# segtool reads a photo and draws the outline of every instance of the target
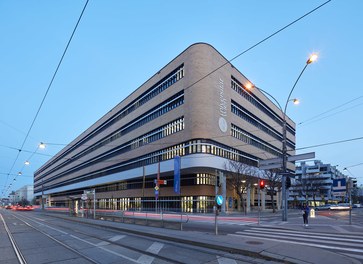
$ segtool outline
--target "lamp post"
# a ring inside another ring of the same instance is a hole
[[[287,171],[287,126],[286,115],[288,103],[293,100],[294,104],[298,103],[298,99],[290,99],[293,92],[297,84],[308,65],[314,62],[317,58],[317,54],[312,54],[308,59],[290,91],[284,107],[284,110],[277,100],[270,94],[264,90],[251,84],[250,87],[246,86],[249,90],[252,86],[258,89],[258,90],[272,98],[276,103],[282,113],[282,132],[283,136],[282,143],[282,196],[282,204],[283,208],[282,213],[282,221],[287,221],[287,204],[288,206],[287,199],[286,183]]]

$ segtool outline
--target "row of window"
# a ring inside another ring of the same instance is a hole
[[[172,134],[176,133],[182,130],[184,130],[185,125],[184,122],[184,117],[182,117],[167,124],[144,135],[135,139],[131,142],[131,149],[135,149],[168,136]]]
[[[241,95],[242,96],[256,107],[267,115],[281,126],[282,126],[283,122],[282,118],[280,117],[273,111],[263,102],[257,97],[252,94],[249,90],[245,88],[245,86],[238,81],[235,77],[231,76],[231,88]],[[295,131],[288,123],[287,125],[287,131],[293,135],[295,136]]]
[[[234,160],[253,166],[257,167],[258,158],[254,156],[211,140],[204,140],[200,139],[198,140],[194,140],[176,145],[142,156],[136,157],[138,158],[128,160],[117,165],[77,177],[51,186],[46,187],[50,189],[88,180],[108,175],[115,173],[156,163],[165,160],[173,159],[176,156],[185,156],[190,154],[201,153],[216,155],[227,159]],[[34,192],[39,191],[41,184],[37,184],[38,190]],[[58,174],[57,177],[61,177]]]
[[[184,103],[184,91],[180,91],[180,92],[174,95],[163,103],[157,106],[143,114],[141,117],[137,118],[130,123],[122,127],[121,130],[122,135],[126,134],[135,129],[140,127],[149,122],[174,109]]]
[[[184,103],[184,96],[183,91],[181,91],[166,102],[156,107],[147,113],[134,121],[134,122],[121,128],[119,132],[120,136],[135,129],[172,110]],[[127,146],[123,145],[110,150],[106,153],[104,153],[94,158],[83,163],[73,167],[64,172],[44,181],[44,183],[48,182],[54,179],[70,173],[79,170],[83,168],[105,160],[125,152],[131,150],[131,142]],[[41,176],[44,177],[55,171],[59,169],[61,165],[58,166]],[[175,126],[184,128],[184,124],[181,125],[179,121]],[[116,139],[115,135],[111,136]],[[41,184],[39,182],[36,186]],[[108,142],[111,139],[107,139]],[[82,153],[78,154],[82,156]],[[95,148],[95,146],[90,148]],[[85,150],[85,152],[89,150]],[[176,129],[171,130],[177,130]]]
[[[231,106],[231,112],[235,114],[239,117],[243,119],[257,128],[281,142],[282,142],[283,138],[281,134],[260,119],[249,111],[234,101],[232,99]],[[292,149],[295,149],[295,145],[291,140],[287,140],[287,146]]]
[[[143,189],[154,188],[155,184],[154,179],[148,179],[143,181],[138,178],[136,179],[131,179],[127,181],[123,181],[116,183],[112,184],[108,184],[96,187],[96,193],[105,192],[110,192],[126,190],[133,189]],[[188,175],[184,175],[181,179],[180,185],[184,186],[205,185],[215,185],[215,179],[216,181],[215,175],[211,174],[203,173]],[[162,178],[168,182],[160,188],[167,187],[173,187],[174,180],[174,176],[167,176]]]
[[[170,73],[165,77],[133,101],[122,109],[112,117],[106,121],[92,132],[90,133],[84,138],[70,148],[65,151],[51,162],[40,169],[36,171],[35,176],[42,172],[74,150],[80,146],[85,144],[85,142],[92,138],[99,133],[117,122],[124,117],[162,92],[179,80],[184,77],[184,65],[181,65]],[[63,167],[67,161],[61,164]]]
[[[197,185],[215,185],[216,183],[216,176],[211,174],[205,173],[198,173],[197,176],[196,181],[197,179]]]
[[[159,94],[178,81],[182,78],[184,77],[184,65],[181,65],[167,76],[151,88],[128,106],[127,109],[122,112],[124,116],[147,102]]]
[[[231,126],[231,135],[236,138],[250,145],[252,145],[260,149],[273,155],[278,157],[282,157],[282,155],[281,150],[278,149],[272,146],[272,145],[262,141],[251,134],[233,124]]]
[[[130,211],[140,210],[145,211],[149,210],[154,212],[156,205],[158,210],[163,211],[180,211],[188,213],[209,213],[213,212],[214,201],[214,197],[206,196],[186,196],[182,197],[176,196],[172,196],[168,197],[160,197],[156,203],[155,198],[151,197],[141,198],[143,197],[123,198],[114,198],[98,199],[96,203],[96,208],[98,209]]]

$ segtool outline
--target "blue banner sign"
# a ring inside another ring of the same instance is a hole
[[[333,191],[345,191],[346,189],[346,180],[345,178],[341,178],[339,179],[333,179]]]
[[[180,194],[180,177],[181,161],[181,157],[179,156],[175,156],[174,159],[174,192],[178,194]]]

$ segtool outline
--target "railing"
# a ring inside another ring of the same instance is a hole
[[[162,212],[158,213],[154,212],[132,211],[101,212],[96,211],[96,219],[113,221],[117,222],[139,224],[152,225],[156,226],[167,227],[175,227],[175,225],[179,225],[181,231],[183,229],[183,225],[189,221],[189,218],[187,214],[170,212]]]

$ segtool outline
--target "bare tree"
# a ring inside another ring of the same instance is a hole
[[[251,186],[252,180],[252,176],[254,175],[255,171],[254,167],[237,161],[230,160],[225,164],[225,168],[228,173],[228,184],[231,189],[236,193],[239,199],[237,201],[238,211],[242,211],[246,213],[246,206],[245,202],[244,195]]]
[[[314,204],[315,207],[316,205],[316,198],[319,197],[324,194],[323,190],[321,188],[324,184],[324,179],[319,179],[318,175],[306,175],[305,177],[301,177],[298,179],[296,179],[296,184],[294,187],[297,192],[298,192],[300,197],[304,197],[306,202],[308,202],[308,196],[312,197]]]
[[[273,213],[277,212],[276,211],[276,206],[274,200],[274,196],[275,192],[280,190],[281,188],[281,175],[275,170],[265,170],[263,174],[263,176],[268,182],[268,184],[266,186],[267,194],[270,195],[270,199],[271,199]]]

